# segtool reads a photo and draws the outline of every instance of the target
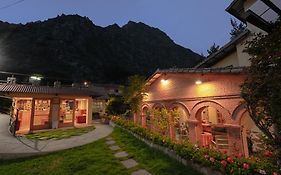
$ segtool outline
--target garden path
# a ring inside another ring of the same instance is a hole
[[[119,158],[122,164],[128,169],[136,168],[135,169],[135,171],[130,175],[152,175],[149,172],[144,169],[141,169],[137,167],[138,163],[133,159],[129,157],[129,155],[118,146],[112,137],[108,137],[107,136],[106,141],[107,139],[106,144],[110,146],[109,148],[113,151],[115,151],[114,157]]]
[[[9,116],[4,114],[0,114],[0,159],[6,159],[13,158],[24,157],[37,154],[44,154],[55,151],[62,150],[75,147],[84,145],[105,137],[109,135],[113,131],[112,127],[108,125],[98,124],[94,124],[96,129],[80,136],[74,136],[70,138],[59,140],[42,140],[44,141],[36,140],[30,140],[24,137],[14,137],[9,133],[8,128]]]

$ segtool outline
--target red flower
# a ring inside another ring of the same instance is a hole
[[[228,157],[227,160],[227,162],[232,163],[234,162],[232,158],[230,157]]]
[[[208,159],[212,162],[214,162],[216,160],[212,157],[211,157]]]
[[[272,175],[280,175],[276,172],[273,172]]]
[[[245,163],[243,163],[243,168],[245,169],[249,169],[249,164]]]
[[[223,166],[224,167],[226,167],[227,163],[227,161],[223,160],[220,162]]]
[[[272,156],[274,154],[270,151],[267,151],[263,153],[265,154],[263,155],[268,156]]]
[[[204,158],[207,159],[210,157],[208,155],[204,155]]]

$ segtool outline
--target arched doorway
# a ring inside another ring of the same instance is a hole
[[[245,156],[247,157],[265,149],[262,140],[262,132],[256,125],[249,115],[249,114],[246,110],[242,115],[240,120],[240,124],[242,128],[242,135],[244,151]]]
[[[150,122],[151,124],[150,119],[150,115],[149,108],[146,106],[142,108],[141,123],[142,127],[150,129]]]
[[[188,139],[189,130],[188,127],[188,119],[190,116],[188,111],[183,105],[177,104],[173,106],[172,111],[173,109],[172,114],[175,115],[171,117],[173,117],[173,121],[174,125],[172,129],[174,131],[171,131],[174,136],[175,140],[183,140]]]
[[[220,110],[213,106],[204,106],[197,111],[196,116],[197,121],[198,119],[197,132],[197,137],[199,145],[203,147],[215,148],[221,150],[228,150],[228,141],[227,130],[224,125],[225,121]]]

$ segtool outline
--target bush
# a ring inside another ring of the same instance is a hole
[[[141,127],[141,126],[135,124],[131,121],[125,119],[121,117],[112,117],[112,121],[118,125],[154,143],[168,148],[176,152],[180,156],[185,159],[190,160],[196,163],[204,165],[216,170],[218,170],[225,174],[235,174],[239,175],[252,174],[270,174],[279,175],[280,171],[277,166],[271,160],[272,152],[271,154],[267,153],[263,158],[252,157],[250,158],[245,158],[240,155],[227,156],[227,155],[222,153],[215,150],[211,150],[206,148],[200,148],[192,144],[190,141],[186,140],[181,143],[177,143],[172,140],[168,137]]]

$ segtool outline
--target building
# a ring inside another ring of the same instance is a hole
[[[99,97],[93,99],[93,108],[92,106],[94,118],[99,118],[107,115],[106,112],[106,104],[111,95],[121,95],[120,90],[119,92],[120,85],[114,84],[95,84],[88,87],[93,90],[95,90],[101,92],[102,92],[103,95]]]
[[[168,132],[168,136],[175,140],[181,140],[187,138],[195,144],[204,147],[215,148],[221,151],[225,151],[229,154],[236,154],[243,153],[246,157],[252,152],[260,149],[260,144],[258,140],[261,133],[249,116],[242,99],[240,96],[240,86],[243,82],[246,76],[244,71],[244,67],[237,67],[235,68],[207,68],[197,69],[193,68],[185,69],[176,69],[158,70],[147,80],[148,95],[143,102],[141,109],[142,114],[137,121],[144,127],[153,128],[153,126],[149,126],[154,116],[149,112],[152,109],[159,109],[164,108],[170,110],[177,109],[180,113],[179,124],[169,124],[170,128]],[[257,139],[253,143],[249,143],[248,138],[253,138]],[[172,122],[174,120],[172,115]]]
[[[246,78],[245,67],[250,66],[250,55],[244,52],[245,48],[245,42],[251,40],[255,33],[266,33],[270,32],[272,26],[271,22],[275,22],[281,14],[281,2],[277,0],[234,0],[225,10],[244,23],[248,26],[245,30],[216,52],[211,55],[192,69],[176,69],[158,70],[149,78],[147,83],[148,89],[148,97],[143,101],[142,114],[138,121],[143,127],[154,128],[149,125],[152,113],[146,112],[152,109],[159,109],[164,108],[169,110],[178,109],[180,114],[179,124],[170,124],[169,136],[173,139],[178,140],[187,138],[195,144],[204,147],[215,148],[221,151],[225,151],[229,154],[243,153],[246,157],[253,153],[262,149],[261,138],[262,133],[257,127],[249,116],[240,94],[240,87]],[[171,121],[175,121],[172,117]]]
[[[217,52],[211,55],[205,60],[196,66],[198,68],[205,68],[210,67],[214,68],[219,67],[226,67],[230,66],[234,67],[241,66],[250,66],[250,55],[244,52],[245,48],[245,42],[251,40],[255,33],[266,33],[270,32],[272,26],[271,23],[276,21],[281,14],[281,1],[277,0],[235,0],[227,7],[226,11],[247,25],[247,29],[238,36],[225,45]]]
[[[143,102],[141,109],[142,113],[136,121],[144,127],[151,129],[155,129],[151,121],[156,117],[151,114],[150,110],[164,108],[168,110],[172,110],[177,109],[180,117],[176,122],[169,123],[169,130],[167,135],[173,139],[179,141],[187,139],[202,147],[214,148],[229,154],[237,154],[241,153],[247,157],[253,153],[263,149],[263,145],[261,141],[262,133],[257,127],[250,117],[244,104],[240,94],[242,84],[246,78],[245,67],[250,66],[250,55],[244,52],[245,46],[245,42],[251,40],[254,33],[261,32],[265,34],[271,31],[272,26],[271,22],[275,22],[281,14],[281,0],[234,0],[226,10],[228,12],[243,22],[247,25],[247,29],[216,52],[193,68],[189,69],[176,69],[158,70],[147,80],[148,95]],[[170,121],[175,121],[175,117],[172,115]]]
[[[82,127],[90,125],[92,120],[92,111],[93,99],[102,95],[99,91],[94,91],[86,88],[64,87],[37,86],[33,85],[10,84],[4,83],[6,84],[0,84],[0,95],[5,96],[12,98],[13,102],[13,107],[12,116],[17,118],[17,133],[21,134],[31,132],[37,130],[49,129],[53,129],[67,127]]]

